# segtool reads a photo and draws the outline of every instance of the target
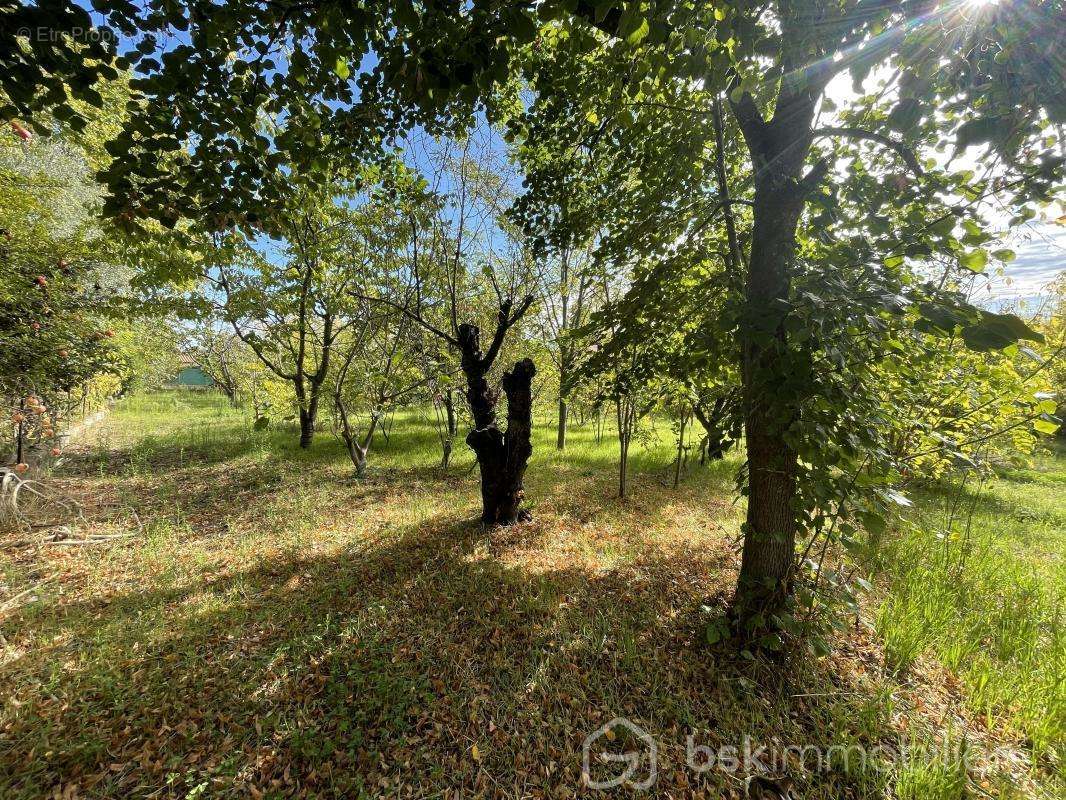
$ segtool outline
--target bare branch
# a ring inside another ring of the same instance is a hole
[[[389,299],[381,297],[375,297],[354,292],[353,291],[352,296],[358,299],[387,305],[402,313],[431,333],[446,341],[452,345],[458,347],[458,341],[453,337],[423,319],[420,315],[413,312],[407,307],[399,304]]]
[[[868,140],[885,146],[896,152],[916,176],[920,177],[924,176],[924,171],[913,150],[905,144],[882,134],[853,127],[840,127],[831,126],[818,128],[813,131],[815,138],[831,136],[840,136],[848,138]]]

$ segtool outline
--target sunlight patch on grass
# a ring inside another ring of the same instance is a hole
[[[966,494],[962,504],[974,513],[947,523],[936,511],[937,495],[928,504],[935,510],[918,518],[877,557],[887,573],[887,595],[877,615],[877,627],[885,641],[886,663],[899,673],[912,668],[924,654],[934,656],[961,679],[968,707],[989,726],[998,726],[1026,740],[1036,755],[1066,777],[1062,744],[1066,739],[1066,630],[1062,613],[1066,607],[1066,576],[1061,565],[1066,540],[1066,512],[1061,499],[1066,493],[1066,461],[1048,456],[1039,463],[1038,471],[1012,474]],[[1045,549],[1056,554],[1037,567],[1031,559]],[[1030,492],[1024,491],[1030,474],[1045,478]]]

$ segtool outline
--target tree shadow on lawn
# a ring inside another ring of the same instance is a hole
[[[869,711],[831,660],[782,670],[697,648],[706,602],[720,608],[733,578],[733,554],[724,545],[655,547],[609,570],[521,557],[526,526],[489,533],[476,524],[445,515],[362,545],[313,556],[265,561],[248,570],[176,588],[142,590],[37,607],[19,623],[5,622],[0,633],[24,655],[3,665],[0,681],[18,700],[0,730],[0,786],[4,797],[40,797],[71,784],[92,797],[284,797],[437,796],[449,789],[459,796],[571,796],[581,789],[581,748],[584,737],[613,716],[626,716],[653,735],[660,747],[658,787],[686,794],[701,788],[713,796],[741,796],[741,777],[714,770],[701,776],[685,766],[685,736],[712,747],[771,741],[827,746],[838,739],[880,735],[881,720],[863,722]],[[803,779],[806,797],[864,796],[865,774],[832,771]]]

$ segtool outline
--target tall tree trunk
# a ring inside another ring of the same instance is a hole
[[[557,339],[559,343],[559,386],[558,409],[557,438],[557,450],[565,450],[567,418],[567,409],[564,392],[569,374],[569,356],[570,346],[566,343],[565,336],[570,323],[569,312],[570,289],[569,284],[569,249],[563,253],[560,280],[561,311]]]
[[[299,410],[299,417],[300,433],[299,446],[305,449],[310,447],[313,439],[315,421],[309,410],[301,406]]]
[[[767,615],[778,607],[791,592],[797,531],[797,455],[786,435],[805,399],[796,379],[802,373],[799,350],[789,345],[784,323],[796,253],[796,232],[807,198],[825,176],[829,164],[823,160],[804,174],[805,162],[813,141],[812,122],[820,88],[799,75],[784,82],[771,120],[766,122],[750,94],[744,93],[732,106],[750,151],[755,180],[750,260],[744,288],[745,310],[742,325],[742,375],[748,466],[748,506],[740,575],[735,600],[737,616],[748,627],[766,624]],[[803,63],[805,52],[787,53],[786,66]],[[806,18],[788,17],[782,24],[789,28],[810,23]]]
[[[294,382],[295,392],[298,404],[298,414],[300,429],[299,447],[310,448],[313,438],[318,405],[318,387],[312,385],[311,392],[309,396],[303,380],[298,378]]]
[[[568,411],[568,407],[565,399],[560,395],[558,402],[557,442],[557,449],[561,451],[565,449],[567,431]]]
[[[799,398],[788,395],[786,379],[795,367],[783,323],[783,302],[788,298],[791,272],[796,250],[795,233],[805,199],[794,178],[783,186],[770,175],[756,181],[751,257],[745,289],[747,311],[744,329],[743,375],[748,473],[748,508],[736,602],[741,618],[760,623],[759,614],[773,610],[790,592],[797,531],[796,510],[792,504],[796,495],[797,454],[784,435],[798,414]]]
[[[627,487],[628,456],[635,418],[633,410],[634,406],[628,397],[620,395],[616,398],[616,414],[620,452],[619,473],[619,498],[625,499]]]
[[[446,415],[446,435],[443,442],[442,468],[447,469],[449,465],[455,437],[457,433],[457,423],[453,393],[453,389],[450,388],[445,391],[443,399]]]
[[[489,425],[473,429],[465,440],[477,455],[480,468],[483,509],[482,520],[486,525],[507,525],[528,518],[528,513],[521,509],[524,476],[532,448],[531,441],[532,379],[536,371],[532,360],[526,359],[515,364],[513,369],[504,375],[502,384],[508,403],[508,423],[506,433],[501,432],[493,421]]]
[[[25,434],[24,421],[21,417],[17,424],[16,439],[16,449],[15,458],[16,464],[23,463],[24,455],[24,436]],[[20,412],[24,417],[25,405],[25,400],[20,398],[19,407]]]
[[[683,463],[684,449],[684,440],[686,424],[688,418],[689,412],[687,408],[682,408],[679,420],[679,428],[678,443],[673,484],[674,489],[678,488],[680,481]]]
[[[507,428],[504,440],[504,451],[505,459],[496,496],[496,523],[507,524],[528,517],[528,513],[520,509],[524,494],[523,482],[528,462],[533,450],[531,442],[532,420],[532,380],[536,372],[534,362],[528,358],[516,363],[510,372],[504,374],[502,383],[508,405]]]

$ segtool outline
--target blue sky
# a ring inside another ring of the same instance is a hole
[[[1061,272],[1066,269],[1066,226],[1051,221],[1035,220],[1015,230],[1008,231],[1004,241],[1017,253],[1017,258],[1005,267],[1002,275],[991,274],[978,296],[983,296],[998,303],[1023,300],[1030,305],[1039,302],[1048,284]]]

